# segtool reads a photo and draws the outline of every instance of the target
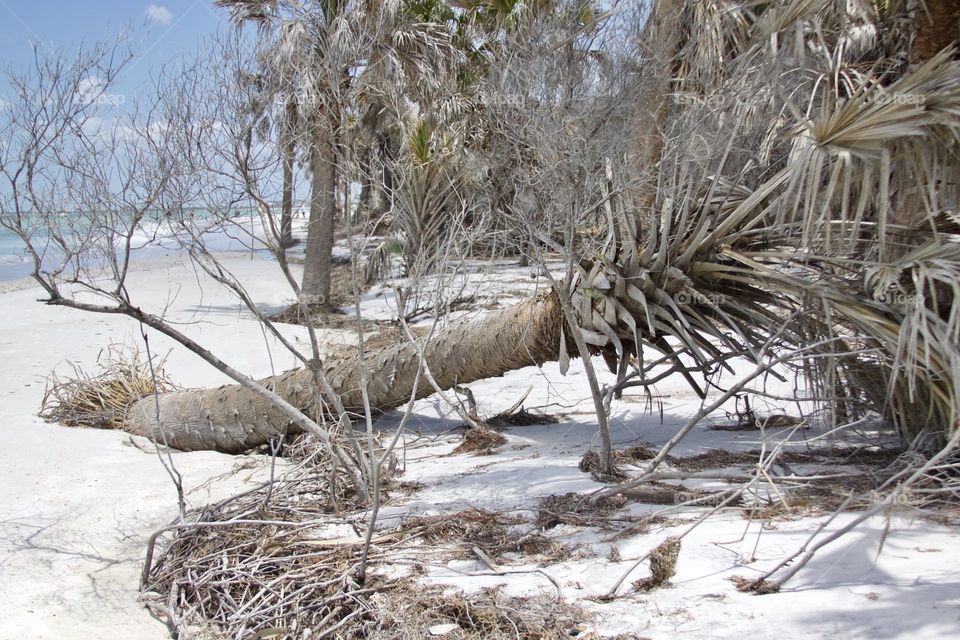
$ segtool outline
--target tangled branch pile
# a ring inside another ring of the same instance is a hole
[[[148,552],[142,587],[148,607],[169,624],[174,637],[259,638],[407,638],[430,637],[429,629],[441,624],[457,632],[457,638],[568,638],[587,616],[578,608],[551,597],[514,598],[492,590],[466,597],[456,590],[417,584],[412,577],[389,577],[378,568],[421,551],[429,555],[436,543],[450,542],[448,551],[467,550],[477,545],[496,555],[512,551],[543,551],[543,537],[514,535],[505,529],[515,520],[478,510],[443,516],[410,519],[394,529],[374,534],[366,571],[362,571],[364,539],[355,521],[334,515],[358,507],[349,490],[349,481],[317,450],[276,482],[193,513],[189,523],[174,525],[159,533],[172,532],[173,537],[153,563],[153,545]]]

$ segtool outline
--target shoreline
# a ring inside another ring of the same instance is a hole
[[[220,222],[218,227],[200,233],[200,237],[212,253],[269,253],[264,238],[263,222],[257,215],[245,214],[226,219]],[[131,252],[130,265],[151,261],[187,253],[176,238],[182,230],[166,227],[169,221],[151,221],[133,235],[135,249]],[[0,239],[4,240],[0,247],[0,292],[5,283],[29,279],[32,268],[30,258],[24,255],[25,247],[18,237],[0,226]],[[294,234],[305,234],[305,220],[294,218]],[[242,233],[247,235],[239,237],[233,235]]]

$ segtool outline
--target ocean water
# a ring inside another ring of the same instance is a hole
[[[4,227],[0,226],[0,281],[14,280],[28,276],[32,270],[32,263],[27,261],[24,255],[24,246],[21,239]]]
[[[235,228],[210,230],[202,235],[203,243],[210,252],[267,252],[264,243],[251,239],[250,234],[256,231],[259,225],[258,221],[251,217],[233,219],[234,223],[243,226],[244,230]],[[134,234],[131,257],[132,261],[138,261],[172,255],[183,252],[182,245],[166,225],[158,223],[146,224]],[[28,277],[33,269],[33,263],[26,252],[24,243],[17,235],[0,224],[0,281],[9,281]],[[62,254],[49,244],[44,256],[44,265],[48,267],[57,264]],[[45,233],[36,235],[34,243],[38,248],[44,246]]]

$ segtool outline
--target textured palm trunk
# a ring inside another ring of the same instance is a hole
[[[927,0],[916,4],[914,19],[914,39],[910,56],[911,63],[918,64],[924,62],[946,47],[956,42],[960,37],[960,3],[956,0]]]
[[[281,245],[285,248],[293,245],[292,223],[293,211],[293,198],[294,166],[296,149],[293,131],[297,115],[295,103],[289,102],[286,107],[287,140],[283,143],[283,176],[281,222]]]
[[[334,228],[336,207],[336,168],[333,144],[329,139],[320,139],[315,142],[311,157],[312,172],[311,201],[301,295],[306,304],[328,304],[330,299],[331,258],[334,239]]]
[[[662,0],[656,3],[653,15],[647,27],[646,39],[653,47],[651,58],[653,67],[659,72],[652,73],[645,89],[647,101],[637,108],[632,125],[633,145],[631,160],[634,166],[644,168],[645,173],[632,191],[637,205],[634,210],[647,217],[653,211],[657,196],[658,168],[663,152],[665,127],[669,110],[668,97],[672,90],[671,83],[675,76],[676,53],[679,46],[680,26],[676,19],[683,4],[677,0]]]
[[[479,320],[454,323],[423,346],[425,362],[439,386],[444,389],[500,375],[521,368],[559,359],[562,316],[557,296],[551,293],[528,300]],[[213,450],[234,453],[264,444],[293,427],[283,412],[252,390],[237,384],[216,389],[175,392],[143,399],[132,406],[126,418],[125,430],[181,450]],[[374,409],[387,410],[407,402],[412,395],[419,399],[433,393],[434,389],[422,376],[415,392],[413,387],[420,360],[420,347],[406,340],[397,344],[372,350],[364,355],[367,371],[370,404]],[[298,369],[259,381],[262,385],[309,414],[321,398],[310,369]],[[326,377],[348,410],[362,411],[363,401],[360,386],[360,353],[322,363]]]

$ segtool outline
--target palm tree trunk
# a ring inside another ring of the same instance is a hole
[[[649,216],[654,209],[657,193],[657,174],[664,147],[664,131],[669,110],[668,98],[672,90],[671,83],[675,75],[675,58],[679,44],[680,25],[676,19],[683,4],[676,0],[660,0],[656,4],[647,27],[646,41],[651,44],[651,64],[658,71],[652,74],[645,87],[644,103],[637,108],[632,125],[634,137],[631,162],[637,167],[642,167],[645,173],[634,190],[635,210],[642,216]]]
[[[424,345],[424,360],[438,384],[444,389],[500,375],[524,367],[559,359],[562,314],[556,294],[550,293],[533,298],[475,321],[454,323]],[[212,450],[234,453],[262,445],[291,428],[289,419],[275,407],[250,390],[239,385],[229,385],[217,389],[174,392],[137,401],[128,412],[124,430],[182,450]],[[376,349],[365,354],[370,404],[374,409],[387,410],[407,402],[413,394],[420,356],[418,345],[405,341]],[[312,412],[321,398],[310,369],[295,369],[259,382],[305,412]],[[348,410],[362,411],[363,400],[360,388],[360,353],[322,363],[325,375]],[[435,392],[433,386],[422,377],[414,397],[423,398]]]
[[[331,257],[334,239],[337,175],[333,142],[328,139],[317,139],[311,154],[312,184],[311,202],[301,294],[302,298],[309,304],[328,305],[330,300]]]
[[[282,247],[286,248],[293,245],[292,227],[294,166],[296,147],[293,132],[297,115],[295,102],[289,101],[286,107],[286,118],[285,123],[287,138],[283,144],[283,175],[281,221],[281,234],[280,243]]]
[[[925,0],[917,3],[913,20],[914,36],[910,58],[911,63],[918,64],[924,62],[946,47],[960,39],[960,4],[955,0]]]

